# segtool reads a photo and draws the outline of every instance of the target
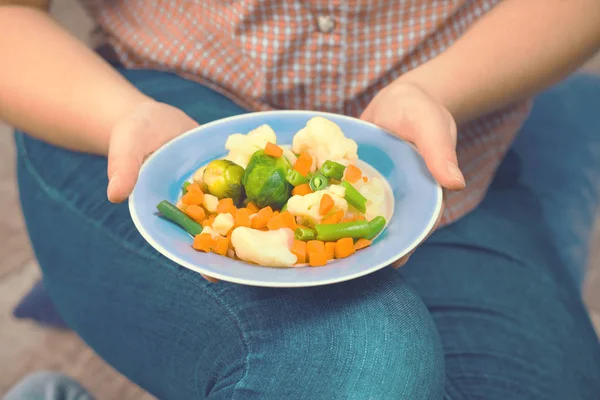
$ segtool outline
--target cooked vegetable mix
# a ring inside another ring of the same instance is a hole
[[[157,207],[164,217],[179,225],[194,237],[192,247],[198,251],[209,252],[263,266],[278,267],[308,266],[319,267],[326,265],[328,261],[352,256],[355,252],[369,247],[386,226],[384,214],[385,190],[379,178],[365,173],[356,164],[358,159],[356,142],[344,136],[336,124],[322,117],[314,117],[294,137],[292,146],[278,146],[275,132],[268,125],[262,125],[246,135],[234,134],[227,139],[226,148],[229,152],[225,159],[214,160],[195,171],[192,182],[182,184],[182,196],[175,205],[163,200]]]

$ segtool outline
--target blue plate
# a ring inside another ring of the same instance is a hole
[[[141,170],[138,182],[129,200],[130,213],[136,227],[149,244],[170,260],[186,268],[226,281],[242,284],[270,287],[302,287],[332,284],[360,277],[383,268],[405,255],[418,245],[432,229],[442,209],[442,191],[428,171],[423,160],[410,145],[388,134],[376,126],[354,118],[333,114],[304,111],[274,111],[245,114],[212,122],[186,133],[166,144],[148,158]],[[177,201],[183,182],[189,179],[196,169],[214,159],[223,157],[227,153],[224,146],[228,136],[233,133],[246,133],[263,124],[267,124],[273,128],[280,144],[290,144],[295,133],[306,125],[306,121],[319,114],[339,125],[344,134],[358,142],[359,158],[373,167],[387,180],[393,192],[394,201],[393,214],[385,231],[367,248],[346,259],[336,260],[321,268],[271,268],[252,265],[213,254],[200,253],[191,248],[192,238],[183,229],[159,217],[155,206],[162,200]]]

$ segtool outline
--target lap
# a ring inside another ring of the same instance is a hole
[[[443,384],[443,367],[440,343],[431,318],[422,302],[398,275],[388,270],[361,280],[329,287],[289,290],[248,287],[224,283],[210,285],[197,274],[172,264],[146,244],[131,222],[126,204],[112,205],[105,198],[106,160],[56,148],[17,133],[19,183],[24,213],[33,246],[41,265],[48,290],[68,324],[99,354],[120,371],[159,398],[258,399],[305,398],[383,398],[429,399],[439,397]],[[198,85],[189,83],[176,92],[185,111],[202,122],[215,116],[202,114],[203,105],[223,101],[216,111],[223,116],[240,112],[240,108]],[[173,96],[157,91],[153,96],[166,102]],[[129,77],[136,83],[136,73],[129,73]]]
[[[51,295],[69,324],[103,357],[132,380],[161,398],[231,398],[232,394],[245,398],[295,397],[332,398],[352,393],[359,398],[433,398],[440,382],[439,332],[445,350],[448,398],[507,398],[521,394],[527,398],[557,398],[563,388],[587,400],[587,391],[598,390],[598,345],[574,285],[555,247],[555,236],[546,227],[546,215],[534,190],[518,183],[523,173],[507,162],[484,204],[463,220],[435,234],[399,274],[387,269],[352,282],[320,288],[287,290],[254,288],[227,284],[209,285],[196,274],[171,264],[147,245],[135,230],[125,205],[110,205],[105,199],[106,159],[61,150],[18,134],[20,194],[30,235]],[[124,74],[143,90],[159,100],[176,105],[201,122],[243,112],[238,106],[200,86],[166,74],[130,71]],[[423,303],[428,307],[437,327],[436,331]]]

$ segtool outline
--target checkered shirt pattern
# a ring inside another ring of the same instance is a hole
[[[445,50],[500,0],[144,0],[82,0],[125,67],[132,68],[148,68],[171,71],[209,86],[250,110],[293,109],[308,109],[358,116],[378,91],[406,72],[417,67]],[[459,127],[458,148],[459,162],[467,181],[467,188],[460,192],[446,193],[446,206],[442,223],[447,224],[466,214],[481,202],[497,167],[530,110],[530,102],[522,102]],[[334,24],[331,30],[320,28],[319,17],[327,16]]]

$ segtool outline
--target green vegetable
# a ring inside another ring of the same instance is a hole
[[[316,191],[324,189],[329,184],[329,180],[327,177],[320,173],[315,173],[310,179],[309,184],[312,190],[316,192]]]
[[[314,240],[316,237],[315,231],[311,229],[307,228],[299,227],[295,229],[295,238],[298,240],[305,241]]]
[[[189,181],[185,181],[182,186],[182,195],[185,195],[187,192],[187,188],[191,183]]]
[[[333,161],[327,159],[322,165],[319,170],[321,174],[331,179],[341,180],[343,176],[346,167],[343,165]]]
[[[274,209],[280,209],[287,201],[291,196],[292,185],[286,179],[287,173],[292,167],[286,157],[273,157],[265,154],[263,150],[258,150],[252,155],[242,179],[242,183],[245,189],[247,198],[260,208],[270,206]]]
[[[308,182],[308,180],[297,171],[293,169],[289,169],[286,175],[286,180],[294,187]]]
[[[346,181],[342,181],[341,184],[345,189],[345,198],[348,203],[353,207],[360,212],[364,214],[366,211],[366,205],[367,199],[355,188],[350,183]]]
[[[317,240],[328,241],[336,241],[343,238],[349,237],[357,239],[362,238],[366,238],[370,233],[370,227],[368,222],[364,221],[354,221],[350,222],[346,222],[334,224],[319,224],[315,225],[316,234]]]
[[[203,181],[208,192],[220,199],[227,198],[232,198],[235,204],[239,204],[243,201],[244,195],[244,188],[242,185],[242,180],[244,173],[244,169],[240,166],[228,160],[213,160],[207,165],[203,175]]]
[[[371,240],[381,233],[381,232],[384,228],[386,224],[386,220],[383,216],[378,216],[374,218],[368,223],[369,225],[369,234],[364,238]]]
[[[287,201],[281,209],[280,212],[285,212],[287,209],[288,205]]]
[[[157,209],[162,213],[164,217],[170,220],[178,225],[184,229],[193,236],[195,236],[201,233],[203,229],[203,227],[177,208],[176,206],[165,200],[157,204]]]

